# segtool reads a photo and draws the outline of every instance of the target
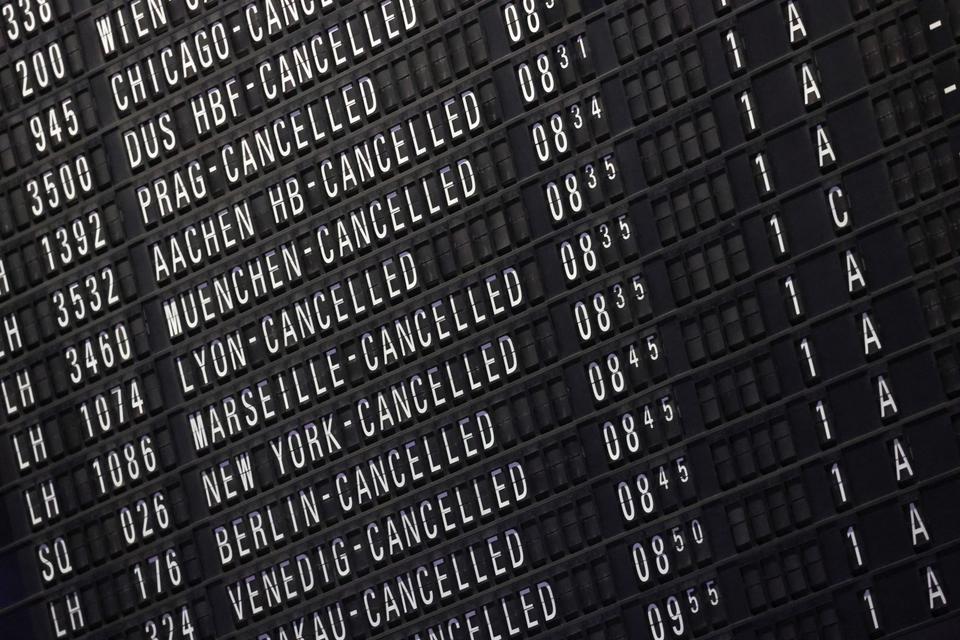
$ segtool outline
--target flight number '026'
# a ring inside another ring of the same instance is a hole
[[[619,482],[617,486],[617,495],[621,510],[621,514],[625,522],[635,522],[638,518],[652,516],[657,509],[656,488],[651,482],[650,477],[644,472],[639,472],[633,479],[632,483],[624,481]],[[675,459],[670,463],[663,464],[650,470],[660,491],[664,493],[670,491],[671,476],[681,485],[685,485],[690,482],[690,475],[685,457],[681,456]]]

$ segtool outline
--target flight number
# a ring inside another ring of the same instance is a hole
[[[529,104],[537,101],[539,92],[546,96],[556,93],[558,85],[553,69],[549,53],[540,53],[535,59],[533,67],[525,61],[516,68],[523,99],[525,103]]]
[[[139,499],[131,505],[123,506],[119,511],[120,526],[124,541],[129,548],[150,540],[160,534],[170,530],[172,522],[166,499],[166,494],[161,490],[154,493],[146,499]]]
[[[129,330],[125,322],[121,321],[108,330],[101,331],[94,337],[85,338],[77,344],[71,345],[64,350],[70,381],[76,385],[81,384],[87,376],[94,377],[117,368],[133,359],[133,350]]]
[[[77,217],[68,223],[40,236],[39,243],[46,261],[48,272],[53,272],[71,265],[76,261],[88,258],[108,246],[101,214],[98,210],[94,210],[83,216]]]
[[[139,438],[125,443],[92,460],[90,464],[96,480],[99,495],[103,496],[123,490],[130,484],[137,483],[155,474],[158,469],[157,453],[151,435],[144,435]]]
[[[134,377],[128,381],[115,386],[84,401],[79,406],[79,412],[87,435],[90,439],[108,434],[115,430],[126,426],[146,416],[146,407],[144,401],[139,378]]]
[[[687,485],[691,482],[690,472],[686,462],[685,457],[681,456],[668,463],[656,467],[645,472],[638,473],[630,482],[620,481],[617,486],[617,495],[624,521],[633,522],[643,518],[648,518],[656,513],[658,509],[658,493],[663,494],[670,491],[674,483],[678,485]]]
[[[52,148],[59,148],[68,142],[79,138],[81,131],[79,112],[72,97],[68,97],[58,103],[31,116],[28,121],[28,126],[34,147],[38,153],[43,154]]]
[[[614,243],[614,236],[623,241],[629,240],[633,234],[630,223],[626,216],[622,215],[617,218],[612,233],[610,224],[604,223],[597,227],[595,231],[588,230],[578,234],[573,241],[569,240],[562,241],[560,245],[560,255],[563,266],[564,275],[568,281],[574,282],[580,278],[581,274],[593,274],[600,266],[600,260],[597,253],[601,250],[610,250]],[[600,240],[595,240],[595,235]]]
[[[51,298],[56,311],[56,320],[59,327],[64,330],[70,327],[73,323],[82,322],[96,317],[119,304],[121,300],[117,285],[117,279],[111,264],[87,276],[53,292]]]
[[[38,91],[45,91],[49,89],[57,82],[67,78],[66,68],[61,43],[56,40],[47,45],[14,62],[14,69],[20,79],[20,91],[23,98],[31,97]]]
[[[647,619],[651,635],[653,640],[666,640],[668,631],[673,637],[680,638],[688,635],[688,630],[691,625],[691,618],[700,616],[707,607],[714,608],[720,606],[720,594],[715,580],[708,580],[700,587],[692,587],[679,594],[669,596],[663,603],[650,603],[647,607]]]
[[[144,625],[144,632],[146,640],[195,640],[195,630],[190,610],[185,604],[176,612],[163,612],[158,618],[149,620]],[[176,621],[179,616],[179,623]]]
[[[13,44],[22,38],[28,37],[36,33],[53,21],[54,17],[51,0],[17,0],[13,2],[5,3],[0,10],[5,26],[5,31],[9,44]]]
[[[64,162],[57,167],[43,173],[40,177],[27,180],[26,190],[30,200],[31,213],[36,217],[40,217],[48,213],[75,202],[81,197],[93,193],[94,183],[90,163],[85,154],[80,154],[71,161]]]
[[[131,567],[138,595],[141,602],[164,595],[167,590],[174,590],[182,586],[184,578],[177,552],[175,548],[169,548],[159,554],[148,557],[145,561],[136,563]]]

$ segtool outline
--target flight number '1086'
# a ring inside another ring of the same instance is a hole
[[[50,0],[17,0],[13,2],[6,2],[0,10],[5,24],[8,44],[13,44],[21,38],[30,36],[38,31],[44,26],[51,23],[54,17]]]

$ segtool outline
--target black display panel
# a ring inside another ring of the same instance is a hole
[[[960,2],[952,0],[1,0],[0,22],[0,638],[505,640],[525,637],[592,640],[957,638],[960,633],[960,337]]]

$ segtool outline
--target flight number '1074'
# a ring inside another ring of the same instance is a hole
[[[139,379],[135,377],[130,380],[112,387],[108,390],[98,394],[80,404],[78,408],[88,438],[92,439],[107,434],[116,429],[122,428],[146,415],[146,409]]]

